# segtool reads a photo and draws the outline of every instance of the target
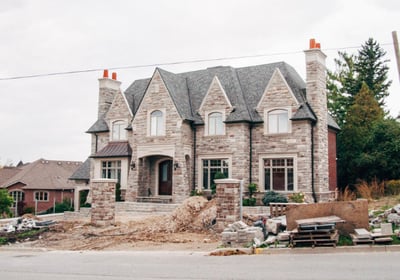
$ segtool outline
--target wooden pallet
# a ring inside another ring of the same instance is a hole
[[[328,232],[324,231],[307,231],[307,232],[295,230],[296,231],[292,231],[290,242],[293,247],[299,244],[310,245],[313,247],[316,246],[332,246],[336,247],[337,243],[339,239],[339,235],[337,230],[332,230]]]

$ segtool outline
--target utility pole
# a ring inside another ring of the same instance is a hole
[[[392,35],[395,52],[395,55],[397,63],[397,67],[399,76],[399,81],[400,79],[400,53],[398,40],[397,36],[397,32],[396,31],[392,31]]]

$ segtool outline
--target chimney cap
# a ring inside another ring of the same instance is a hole
[[[319,49],[321,48],[321,44],[316,42],[316,41],[313,37],[311,40],[310,38],[309,45],[310,49]]]

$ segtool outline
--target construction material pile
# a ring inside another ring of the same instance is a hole
[[[228,246],[240,246],[252,244],[255,239],[263,241],[264,239],[264,235],[261,227],[257,226],[249,226],[241,221],[237,221],[225,228],[221,235],[222,237],[222,241],[223,245]]]
[[[339,239],[339,234],[336,228],[336,223],[345,222],[337,216],[330,216],[326,217],[321,217],[308,219],[296,220],[298,227],[290,232],[290,242],[293,247],[300,244],[305,244],[313,246],[321,246],[325,245],[336,246]]]

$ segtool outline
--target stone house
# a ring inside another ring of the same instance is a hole
[[[310,49],[305,51],[307,77],[305,82],[291,66],[283,62],[238,68],[222,66],[176,74],[156,67],[152,77],[135,81],[122,93],[115,72],[109,79],[107,69],[99,80],[98,120],[86,131],[92,135],[89,179],[106,178],[116,178],[120,183],[124,200],[129,201],[163,200],[178,203],[188,197],[192,190],[206,190],[212,188],[214,176],[219,172],[230,178],[243,179],[246,185],[256,183],[260,192],[272,190],[286,194],[303,191],[311,200],[317,201],[330,199],[336,187],[336,134],[339,128],[327,111],[325,55],[315,41],[310,40]]]
[[[18,167],[0,169],[0,177],[8,173],[6,180],[0,182],[0,188],[5,188],[13,198],[15,203],[12,210],[21,214],[23,210],[29,207],[36,210],[38,213],[46,210],[61,202],[65,199],[70,200],[73,204],[74,192],[77,184],[68,179],[82,164],[82,162],[39,159],[34,162],[16,166]]]

